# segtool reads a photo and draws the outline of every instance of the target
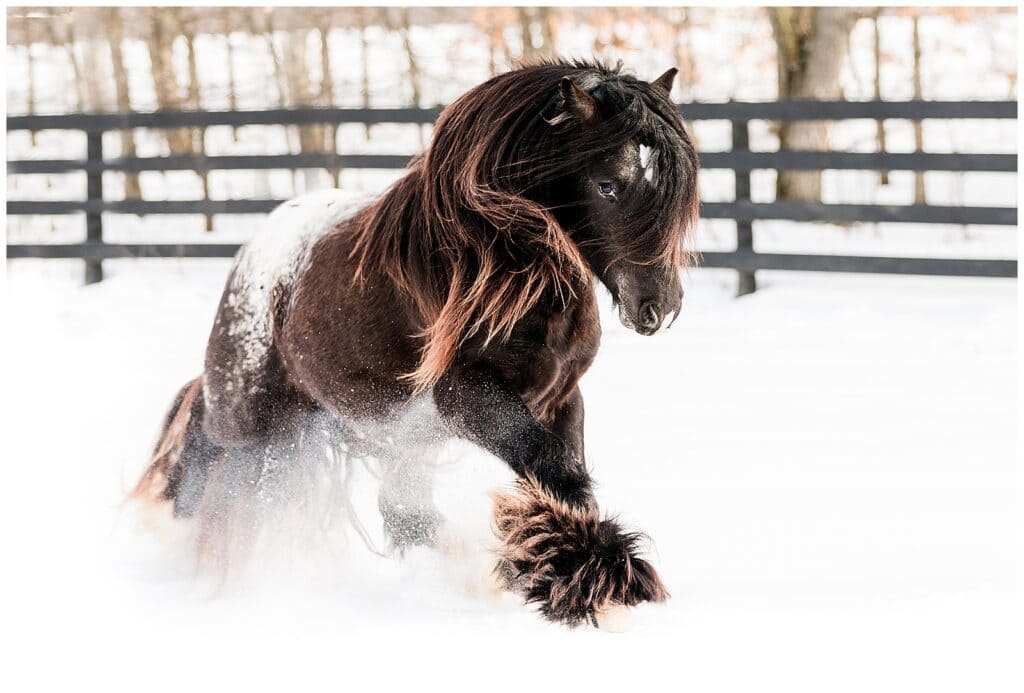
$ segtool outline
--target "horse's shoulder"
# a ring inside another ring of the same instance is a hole
[[[514,374],[509,374],[523,398],[539,420],[548,422],[556,409],[562,405],[575,389],[577,383],[596,357],[600,339],[600,323],[593,287],[583,287],[568,301],[558,300],[535,317],[531,332],[533,342],[522,349]]]

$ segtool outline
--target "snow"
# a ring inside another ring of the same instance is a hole
[[[200,371],[204,346],[229,261],[108,261],[105,282],[81,288],[79,262],[9,262],[2,501],[5,548],[5,631],[16,636],[5,658],[31,690],[94,680],[106,690],[239,688],[458,689],[462,686],[502,690],[569,685],[587,690],[635,689],[760,690],[771,684],[798,691],[1015,690],[1013,627],[1016,385],[1015,280],[878,277],[762,272],[759,293],[734,300],[732,272],[696,269],[687,277],[683,312],[668,333],[646,339],[621,328],[602,293],[603,348],[584,383],[588,456],[603,507],[652,537],[652,557],[674,597],[665,605],[637,608],[634,629],[626,635],[548,626],[510,595],[495,599],[484,580],[490,489],[511,479],[499,462],[467,445],[450,446],[440,476],[439,505],[464,545],[461,555],[415,550],[402,561],[373,555],[357,540],[340,545],[327,562],[267,564],[246,579],[212,587],[173,549],[135,534],[122,499],[141,471],[162,415],[177,387]],[[371,480],[356,488],[362,520],[378,532]]]

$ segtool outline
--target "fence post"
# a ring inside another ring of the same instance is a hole
[[[753,254],[752,222],[748,220],[736,220],[736,232],[737,238],[736,251],[738,255]],[[735,120],[731,122],[733,151],[744,151],[749,150],[749,143],[748,120]],[[734,170],[735,184],[735,202],[750,201],[750,171]],[[753,270],[748,271],[740,269],[738,274],[737,297],[752,293],[756,290],[756,278]]]
[[[102,212],[98,210],[86,210],[86,242],[90,244],[103,244],[102,219]],[[103,196],[102,170],[98,169],[94,170],[89,169],[87,173],[87,182],[86,199],[90,202],[102,202]],[[86,132],[87,142],[87,162],[102,162],[103,158],[102,143],[103,131],[94,131],[90,130]],[[91,284],[99,282],[103,279],[102,261],[98,259],[85,259],[85,284]]]

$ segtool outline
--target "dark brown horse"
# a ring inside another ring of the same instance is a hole
[[[623,324],[647,336],[672,323],[681,306],[680,268],[688,258],[684,243],[697,218],[697,156],[670,95],[674,68],[650,83],[597,64],[554,62],[519,68],[472,89],[442,112],[430,147],[391,188],[369,203],[358,203],[334,190],[287,202],[268,217],[265,230],[235,258],[207,348],[204,373],[179,392],[138,493],[172,503],[176,517],[198,516],[207,537],[234,521],[236,505],[255,502],[267,477],[285,476],[298,455],[324,455],[324,449],[371,455],[386,461],[379,503],[386,530],[396,545],[433,544],[440,526],[423,461],[438,444],[438,431],[470,440],[507,463],[521,479],[517,493],[497,496],[496,529],[504,544],[498,572],[552,619],[577,624],[610,604],[630,605],[666,597],[653,567],[637,556],[635,536],[600,518],[584,460],[583,401],[577,383],[597,353],[600,331],[594,288],[599,280],[613,294]],[[416,403],[429,410],[438,423],[396,427]]]

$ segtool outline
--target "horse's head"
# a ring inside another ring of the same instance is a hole
[[[590,267],[615,298],[621,323],[643,335],[650,335],[671,324],[680,310],[682,294],[679,272],[687,257],[683,239],[696,221],[698,163],[694,148],[669,94],[676,71],[672,69],[650,83],[613,72],[589,71],[562,78],[545,117],[560,141],[565,175],[553,189],[560,216]]]
[[[680,271],[688,256],[683,243],[697,220],[697,155],[669,93],[675,69],[649,83],[594,62],[552,60],[510,71],[477,86],[446,107],[436,123],[430,147],[397,185],[365,214],[364,233],[357,248],[361,263],[382,266],[420,309],[426,343],[420,366],[411,378],[421,387],[436,382],[469,334],[508,338],[516,324],[543,299],[568,296],[595,274],[611,291],[623,323],[642,334],[652,334],[672,322],[681,305]]]

